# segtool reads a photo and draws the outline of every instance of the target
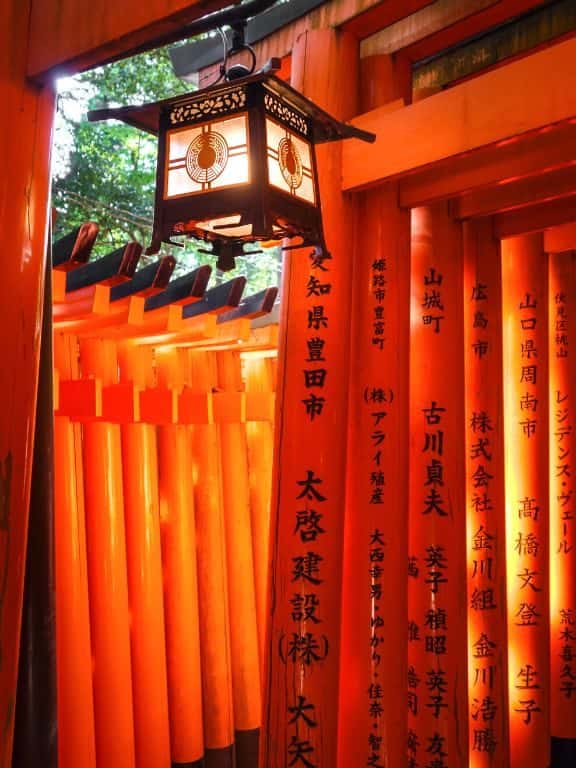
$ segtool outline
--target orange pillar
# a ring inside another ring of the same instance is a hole
[[[164,580],[164,604],[166,631],[166,650],[172,763],[176,766],[200,763],[204,755],[201,664],[199,620],[196,534],[194,514],[194,489],[191,428],[183,425],[164,425],[158,429],[158,453],[160,510]],[[186,372],[186,352],[173,350],[156,352],[159,386],[181,388],[179,383]]]
[[[354,252],[348,449],[347,492],[344,555],[339,743],[339,765],[403,765],[406,751],[407,593],[408,522],[406,512],[408,501],[408,379],[410,315],[410,212],[398,208],[398,185],[391,183],[362,195],[358,200]],[[364,58],[362,86],[371,96],[362,104],[367,110],[395,97],[395,75],[390,71],[391,57],[385,56]]]
[[[506,573],[503,419],[501,271],[500,243],[493,235],[491,219],[464,223],[464,292],[466,411],[466,517],[468,607],[468,730],[471,768],[490,768],[508,765],[507,646]]]
[[[464,476],[464,436],[463,281],[461,226],[450,218],[447,204],[440,204],[412,210],[412,289],[410,359],[410,476],[408,593],[409,597],[408,650],[408,765],[460,768],[468,762],[466,654],[466,519]]]
[[[286,260],[283,282],[276,429],[275,471],[271,525],[271,554],[270,630],[268,634],[261,767],[282,768],[287,765],[336,766],[339,682],[339,653],[346,452],[350,302],[352,210],[339,191],[341,144],[318,147],[318,158],[323,216],[330,253],[319,258],[308,250],[291,252]],[[327,29],[302,34],[293,49],[292,74],[293,85],[337,117],[345,118],[355,114],[358,54],[357,41],[343,33]]]
[[[94,658],[94,698],[97,762],[109,768],[135,768],[135,758],[127,571],[122,473],[122,456],[120,426],[99,421],[84,424],[84,475],[92,647]],[[115,343],[98,339],[84,339],[80,346],[80,362],[83,376],[100,378],[104,386],[114,383],[117,375]]]
[[[54,93],[50,87],[40,88],[31,85],[26,78],[26,63],[30,10],[30,0],[1,0],[0,15],[3,20],[0,33],[0,93],[4,116],[0,129],[2,151],[0,159],[0,222],[2,226],[4,254],[0,294],[2,305],[0,388],[2,407],[0,414],[0,656],[0,767],[6,768],[11,761],[17,676],[34,432],[44,270],[46,252],[50,154],[54,107]]]
[[[258,746],[261,721],[261,688],[251,523],[246,430],[245,423],[225,423],[219,425],[220,447],[227,562],[234,715],[237,768],[255,768],[258,760]],[[218,389],[239,397],[244,388],[241,373],[240,355],[232,350],[217,353]]]
[[[364,765],[369,758],[377,765],[402,765],[406,754],[407,592],[408,522],[406,511],[408,500],[408,374],[410,287],[409,274],[410,214],[397,207],[397,186],[392,184],[360,198],[356,240],[352,334],[347,511],[345,531],[339,742],[339,765]]]
[[[513,768],[529,765],[534,768],[544,768],[549,765],[550,748],[549,701],[550,662],[548,584],[548,392],[547,263],[541,234],[535,234],[502,240],[504,392],[506,475],[509,715],[511,764]]]
[[[58,757],[60,768],[75,768],[79,765],[95,768],[96,764],[89,605],[82,455],[81,424],[72,424],[68,418],[60,416],[55,418],[54,429],[55,455],[55,547],[57,658]],[[77,378],[76,337],[57,333],[54,345],[56,366],[61,378]]]
[[[268,590],[270,518],[274,428],[272,421],[249,421],[246,425],[248,458],[250,501],[256,604],[260,658],[261,669],[263,670],[268,616],[267,594]],[[266,394],[274,392],[272,360],[268,357],[245,360],[247,391]]]
[[[164,620],[163,590],[158,485],[158,470],[156,429],[154,425],[141,423],[127,423],[122,425],[122,464],[127,552],[128,595],[129,599],[135,748],[138,768],[170,768],[170,747]],[[152,349],[135,346],[127,342],[119,346],[120,381],[132,382],[143,390],[150,381],[152,370]]]
[[[234,723],[230,635],[230,613],[228,589],[226,538],[223,505],[218,426],[212,423],[193,426],[193,464],[199,596],[204,728],[207,768],[232,768],[234,756]],[[216,361],[213,353],[199,351],[189,353],[191,386],[194,391],[206,394],[211,392],[217,379]]]
[[[550,692],[553,765],[571,765],[576,759],[576,539],[574,527],[573,494],[576,489],[573,477],[573,452],[576,442],[573,432],[576,415],[576,358],[571,346],[576,338],[576,251],[549,254],[549,355],[550,377],[549,395],[550,471],[550,591],[551,671]]]

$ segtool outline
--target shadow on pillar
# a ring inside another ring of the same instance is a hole
[[[574,768],[576,765],[576,739],[551,737],[551,763],[550,768]]]
[[[236,768],[258,768],[259,744],[259,740],[260,728],[243,731],[235,731]]]
[[[16,711],[12,768],[57,768],[56,636],[55,615],[55,593],[53,527],[54,500],[53,487],[54,478],[53,457],[53,379],[51,303],[51,259],[47,258],[41,343],[28,536]]]

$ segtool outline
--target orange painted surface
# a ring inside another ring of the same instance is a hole
[[[539,768],[548,766],[550,746],[549,707],[549,678],[548,535],[548,447],[547,262],[543,249],[542,234],[502,240],[504,416],[505,420],[508,624],[508,654],[510,753],[512,768],[529,765]]]
[[[576,221],[562,226],[554,227],[544,232],[544,248],[547,253],[558,253],[571,250],[576,250]]]
[[[205,749],[226,748],[234,742],[234,722],[232,669],[230,643],[230,611],[228,586],[225,525],[222,492],[222,473],[219,451],[218,428],[215,424],[195,425],[192,430],[194,493],[197,551],[204,725]],[[211,352],[189,352],[190,385],[198,392],[210,392],[217,379],[216,362]]]
[[[98,0],[88,9],[76,0],[59,0],[55,5],[54,0],[32,0],[32,13],[30,21],[30,49],[28,53],[27,72],[32,77],[46,77],[48,70],[64,67],[69,72],[103,63],[121,55],[159,35],[173,32],[202,15],[221,7],[224,3],[193,0],[150,0],[145,3],[129,0],[111,3],[106,0]]]
[[[263,679],[264,658],[268,617],[267,597],[268,593],[269,563],[270,517],[273,452],[274,439],[272,413],[270,420],[258,421],[250,421],[250,414],[247,414],[246,432],[247,436],[249,483],[255,591],[261,670]],[[252,393],[273,393],[274,385],[272,367],[270,358],[245,360],[245,371],[247,394],[249,398]]]
[[[573,193],[576,188],[576,164],[571,164],[564,168],[556,169],[549,172],[499,185],[495,187],[476,190],[462,197],[458,204],[458,214],[460,218],[483,215],[497,211],[510,209],[567,196]]]
[[[25,81],[26,42],[30,7],[28,1],[2,0],[0,4],[1,29],[0,34],[0,91],[4,116],[0,128],[0,141],[4,150],[0,156],[0,221],[2,225],[4,254],[0,292],[3,304],[2,312],[0,386],[2,405],[0,416],[0,657],[0,767],[7,768],[11,759],[24,573],[32,461],[47,226],[50,150],[55,96],[49,87],[40,92]]]
[[[92,644],[94,659],[94,697],[97,761],[111,768],[133,768],[136,764],[135,756],[127,566],[122,475],[121,426],[103,422],[94,422],[83,425],[86,526],[88,546],[88,566]],[[107,384],[113,383],[118,373],[114,344],[94,340],[81,342],[80,361],[83,376],[97,375]]]
[[[188,428],[181,426],[168,426],[159,428],[159,481],[164,579],[164,601],[165,609],[171,745],[173,762],[184,763],[200,760],[204,753],[201,665],[198,602],[198,583],[196,569],[196,534],[194,522],[193,478],[190,472],[182,471],[182,467],[190,467],[192,463],[191,436]]]
[[[125,516],[129,608],[130,615],[131,660],[134,707],[134,729],[136,761],[139,768],[168,768],[170,764],[170,746],[164,620],[162,563],[161,554],[156,428],[151,424],[129,423],[121,427],[122,447],[122,468]],[[125,347],[119,351],[120,380],[132,381],[139,386],[145,386],[151,367],[147,350],[131,347]]]
[[[219,427],[223,503],[226,537],[226,546],[230,619],[230,650],[231,654],[234,710],[234,724],[236,730],[250,730],[261,727],[261,700],[260,669],[252,539],[246,429],[245,423],[221,423]],[[217,354],[217,374],[218,388],[226,393],[238,394],[243,388],[239,353],[228,351]]]
[[[408,376],[410,313],[410,215],[397,207],[397,185],[389,185],[364,195],[359,204],[355,254],[352,332],[347,509],[345,526],[339,742],[339,766],[364,765],[372,758],[379,765],[403,765],[406,757],[407,591],[408,523],[406,512],[408,501]]]
[[[408,757],[421,766],[436,760],[448,768],[460,768],[468,762],[468,737],[466,619],[467,614],[466,575],[466,513],[464,447],[463,270],[461,227],[451,219],[445,204],[412,210],[410,381],[409,431],[410,436],[408,605]],[[478,597],[480,609],[489,609],[489,594]]]
[[[275,470],[271,524],[270,630],[268,635],[261,765],[265,768],[284,768],[288,763],[301,764],[303,756],[315,766],[337,765],[337,740],[343,527],[344,521],[350,280],[352,257],[350,246],[351,208],[343,199],[334,182],[340,175],[340,145],[325,145],[318,148],[320,191],[331,260],[313,260],[308,249],[290,252],[284,262],[277,404]],[[294,48],[292,60],[292,85],[341,119],[351,116],[355,108],[357,65],[356,41],[331,29],[301,35]]]
[[[152,424],[126,423],[121,427],[122,449],[122,469],[126,531],[128,590],[130,617],[131,657],[136,761],[139,768],[167,768],[170,764],[170,743],[163,598],[163,579],[161,549],[156,428]],[[120,380],[133,383],[138,389],[152,383],[152,350],[125,343],[118,347]]]
[[[58,731],[59,767],[74,768],[79,765],[95,768],[96,760],[92,680],[92,657],[90,643],[90,630],[82,465],[80,426],[72,424],[66,417],[56,417],[55,422],[55,556],[56,580]]]
[[[477,189],[480,195],[480,188],[493,186],[499,196],[498,187],[502,183],[537,175],[551,169],[568,165],[573,161],[572,148],[576,139],[576,124],[568,122],[551,127],[547,126],[498,145],[489,145],[455,157],[448,158],[400,179],[400,201],[402,206],[412,207],[451,197]]]
[[[504,483],[504,445],[502,361],[501,262],[499,242],[494,238],[491,219],[464,224],[464,294],[466,409],[466,529],[468,621],[468,730],[471,768],[491,768],[508,765],[507,646],[505,508]],[[485,597],[486,608],[482,607],[481,596]]]
[[[398,185],[390,184],[361,196],[356,216],[352,312],[346,520],[344,542],[339,758],[341,766],[367,764],[402,765],[406,758],[407,578],[397,578],[396,574],[405,574],[408,555],[408,437],[406,426],[408,415],[408,379],[410,316],[410,214],[398,208]],[[407,81],[389,56],[373,56],[361,60],[362,103],[369,108],[401,97]]]
[[[75,768],[80,764],[92,768],[96,766],[95,728],[94,719],[90,625],[82,454],[82,433],[80,424],[75,424],[63,416],[56,416],[54,424],[55,486],[54,491],[57,647],[57,668],[58,744],[60,768]],[[59,373],[68,377],[79,375],[76,351],[76,338],[56,333],[54,340],[54,364]]]
[[[380,3],[366,10],[357,9],[361,12],[354,15],[342,25],[345,31],[361,39],[368,37],[379,29],[385,28],[401,19],[411,15],[426,6],[432,4],[435,0],[405,0],[401,3]]]
[[[170,765],[170,748],[167,687],[159,511],[156,430],[152,424],[135,424],[122,425],[122,464],[124,484],[129,603],[131,620],[130,624],[136,758],[139,768],[162,768]]]
[[[164,591],[164,601],[171,752],[172,762],[187,763],[202,759],[204,751],[202,691],[196,538],[194,507],[194,480],[191,468],[193,463],[191,429],[180,425],[166,425],[158,428],[158,476]],[[173,350],[156,352],[158,382],[161,386],[172,386],[179,392],[187,379],[188,368],[184,352]]]
[[[486,30],[496,27],[506,21],[524,13],[539,3],[540,0],[479,0],[466,0],[457,4],[448,3],[436,4],[429,9],[423,10],[412,22],[413,37],[403,51],[411,61],[419,61],[451,47],[461,41],[478,35]]]
[[[556,200],[543,201],[514,210],[502,212],[495,215],[494,220],[496,234],[501,238],[510,238],[521,234],[532,233],[538,233],[547,228],[565,225],[576,220],[576,193]]]
[[[391,114],[382,107],[352,120],[357,127],[377,133],[379,137],[374,145],[357,141],[343,142],[343,189],[350,190],[465,152],[561,121],[571,119],[576,112],[576,95],[571,87],[574,60],[576,55],[576,40],[568,40],[466,82]],[[404,139],[408,135],[412,138],[409,142]]]
[[[570,343],[576,336],[576,255],[574,251],[549,254],[549,299],[548,304],[550,387],[549,420],[550,448],[550,597],[551,677],[550,681],[551,733],[553,737],[576,738],[576,546],[572,499],[575,488],[572,458],[576,441],[574,436],[576,359]]]

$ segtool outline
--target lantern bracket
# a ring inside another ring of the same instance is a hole
[[[225,33],[220,31],[225,41],[223,62],[220,67],[220,77],[229,82],[243,78],[248,77],[253,74],[256,68],[256,54],[253,48],[245,42],[246,20],[241,20],[231,24],[232,34],[232,41],[230,47],[228,47]],[[250,57],[250,66],[237,63],[228,67],[228,62],[231,56],[246,51]]]

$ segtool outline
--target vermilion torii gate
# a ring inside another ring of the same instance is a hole
[[[413,103],[408,74],[412,59],[421,59],[532,7],[531,1],[494,3],[333,3],[259,44],[261,57],[279,52],[294,85],[338,117],[378,134],[375,146],[350,143],[318,152],[322,201],[331,259],[319,263],[300,251],[291,254],[284,273],[271,546],[269,632],[266,652],[261,764],[267,768],[286,765],[347,766],[547,766],[552,737],[555,765],[569,765],[561,750],[573,749],[576,693],[571,437],[573,416],[571,353],[573,252],[576,248],[574,39],[563,39]],[[10,764],[36,390],[54,96],[51,78],[64,67],[71,71],[127,53],[214,6],[162,0],[150,4],[93,2],[90,12],[73,0],[4,0],[0,92],[4,99],[0,217],[4,234],[1,410],[0,603],[0,767]]]

